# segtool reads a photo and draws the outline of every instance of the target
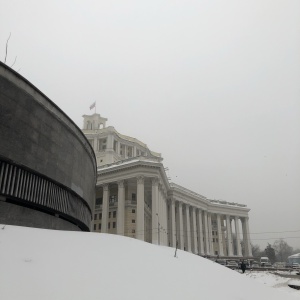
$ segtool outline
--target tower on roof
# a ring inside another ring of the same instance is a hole
[[[83,115],[84,120],[83,123],[83,129],[88,130],[102,129],[106,127],[106,124],[107,118],[104,118],[100,116],[101,115],[96,113],[92,115]]]

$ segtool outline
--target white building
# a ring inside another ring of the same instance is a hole
[[[84,115],[83,132],[87,137],[95,151],[98,169],[97,174],[96,197],[93,225],[93,231],[123,235],[132,237],[152,243],[175,247],[197,254],[209,256],[232,257],[252,257],[250,242],[248,216],[249,208],[241,204],[209,199],[203,196],[169,181],[167,177],[160,153],[153,152],[142,142],[134,138],[120,134],[112,126],[106,127],[107,118],[103,118],[98,114]]]

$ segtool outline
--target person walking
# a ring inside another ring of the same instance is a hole
[[[244,261],[242,261],[241,266],[242,273],[245,273],[246,267],[246,263],[245,265]]]

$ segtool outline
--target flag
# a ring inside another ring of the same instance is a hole
[[[96,102],[95,102],[90,106],[90,110],[94,108],[96,106]]]

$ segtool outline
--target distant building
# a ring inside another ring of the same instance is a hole
[[[288,257],[287,261],[287,265],[290,267],[293,267],[293,263],[294,265],[295,266],[300,267],[300,253],[296,253],[298,254],[294,254]]]
[[[136,139],[119,133],[112,126],[106,127],[106,119],[97,114],[84,115],[83,131],[95,151],[98,167],[97,171],[96,200],[94,211],[93,230],[99,232],[117,234],[136,238],[147,242],[174,247],[188,251],[200,255],[230,257],[242,257],[241,236],[244,243],[244,256],[248,257],[252,256],[250,243],[248,213],[250,209],[241,204],[224,201],[212,200],[169,181],[167,177],[161,154],[150,150],[144,143]]]
[[[96,162],[94,152],[81,130],[57,106],[40,91],[23,77],[4,64],[0,62],[0,224],[6,224],[50,229],[69,230],[77,230],[90,231],[95,196]]]

